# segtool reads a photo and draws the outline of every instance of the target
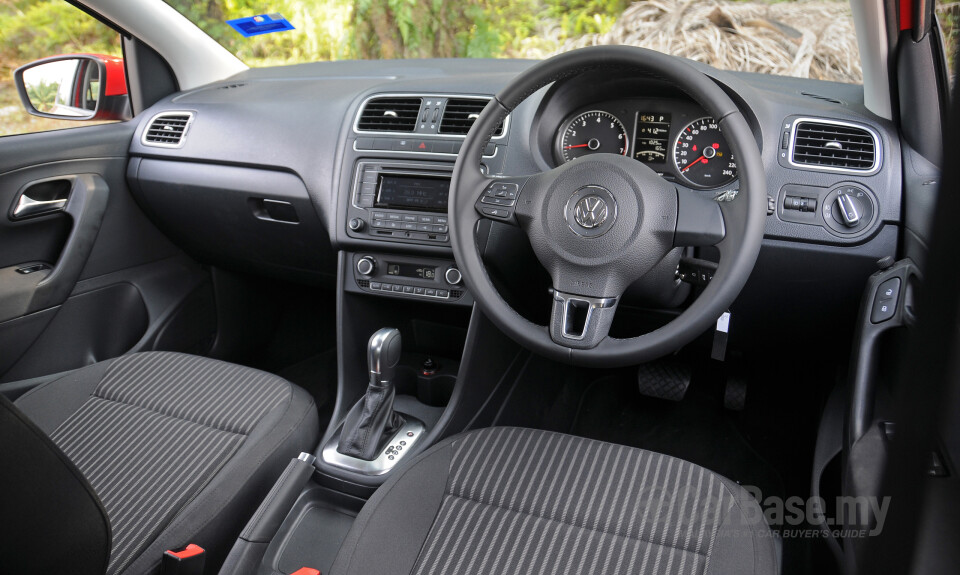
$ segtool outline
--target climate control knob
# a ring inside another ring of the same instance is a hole
[[[369,256],[365,256],[358,260],[356,266],[358,273],[364,276],[369,276],[373,274],[376,268],[376,262],[373,258]]]
[[[462,280],[462,275],[460,271],[455,267],[451,267],[446,270],[444,277],[448,284],[453,285],[459,285]]]

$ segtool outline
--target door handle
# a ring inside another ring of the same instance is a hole
[[[73,184],[72,179],[58,178],[34,183],[20,193],[15,205],[10,213],[10,219],[15,221],[37,216],[63,211],[68,201]]]
[[[39,200],[33,199],[24,194],[20,198],[14,210],[12,219],[16,220],[44,214],[62,211],[68,199],[44,200]]]

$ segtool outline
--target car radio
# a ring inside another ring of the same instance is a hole
[[[422,241],[426,243],[449,244],[449,227],[447,210],[450,182],[450,167],[436,164],[420,164],[400,162],[359,162],[355,175],[347,224],[348,236],[407,241]]]

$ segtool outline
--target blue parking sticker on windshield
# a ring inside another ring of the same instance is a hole
[[[279,13],[266,14],[232,20],[225,22],[245,37],[255,36],[269,33],[280,32],[294,29],[294,26]]]

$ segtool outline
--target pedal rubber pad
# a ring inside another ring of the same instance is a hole
[[[724,393],[724,405],[726,409],[737,411],[743,410],[745,405],[747,393],[747,383],[746,379],[734,376],[729,376],[726,381]]]
[[[672,401],[682,401],[689,387],[692,376],[692,370],[690,366],[673,358],[665,358],[638,366],[638,387],[641,394],[650,397]]]

